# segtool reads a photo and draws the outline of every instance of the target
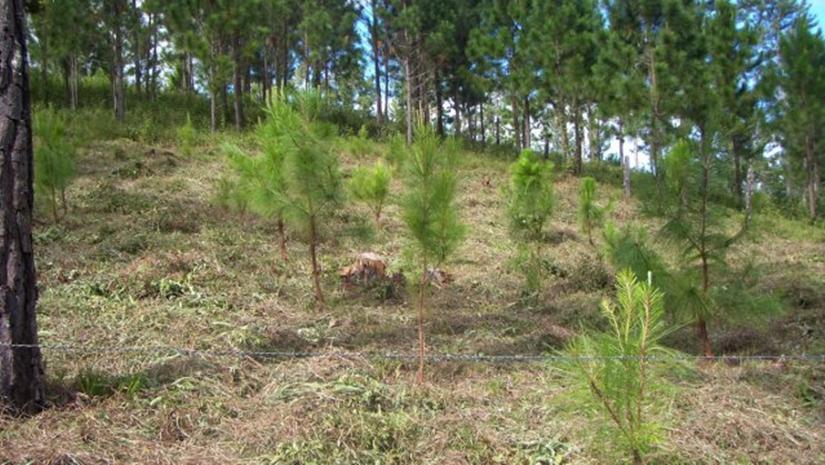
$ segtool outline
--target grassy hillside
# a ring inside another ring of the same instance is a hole
[[[337,271],[366,250],[386,256],[391,272],[404,270],[404,239],[397,204],[387,206],[380,227],[369,232],[369,210],[353,204],[339,214],[339,225],[320,249],[329,303],[325,309],[314,308],[306,245],[289,240],[290,263],[280,261],[275,224],[217,206],[214,197],[226,169],[219,138],[203,138],[189,158],[175,145],[120,138],[89,143],[80,153],[77,181],[69,191],[70,214],[56,225],[43,210],[35,232],[41,291],[39,319],[42,343],[91,346],[110,350],[78,353],[56,349],[45,350],[53,408],[30,419],[0,419],[0,459],[13,463],[73,463],[494,464],[617,463],[626,457],[609,445],[600,412],[580,409],[560,363],[481,363],[445,362],[429,365],[429,384],[416,387],[413,363],[340,355],[337,351],[413,353],[416,345],[415,314],[405,292],[390,288],[351,292],[340,288]],[[521,277],[509,266],[515,249],[508,235],[501,190],[508,180],[507,161],[468,151],[461,159],[459,204],[468,229],[466,242],[446,268],[455,281],[434,292],[427,332],[431,352],[469,354],[539,354],[558,350],[581,329],[603,327],[598,302],[613,295],[613,271],[601,257],[601,237],[592,248],[576,226],[577,177],[560,176],[556,185],[558,200],[545,250],[552,275],[540,299],[523,299]],[[650,457],[654,463],[776,463],[813,464],[825,462],[825,369],[821,363],[785,362],[691,364],[671,375],[677,388],[666,409],[658,413],[666,428],[664,445]],[[753,236],[735,249],[725,281],[748,280],[761,295],[775,299],[786,309],[757,326],[713,326],[711,335],[720,354],[825,352],[825,232],[765,211],[759,216]],[[128,350],[132,346],[172,346],[207,350],[312,351],[320,356],[294,359],[260,359]],[[643,214],[635,200],[622,200],[619,188],[602,181],[599,196],[616,200],[611,219],[618,224],[637,222],[654,234],[662,221]],[[670,346],[692,353],[696,350],[692,332],[686,328],[669,337]],[[345,172],[374,160],[374,155],[356,157],[341,149]],[[391,195],[398,197],[402,186],[396,178]]]

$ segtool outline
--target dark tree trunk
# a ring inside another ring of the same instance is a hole
[[[243,97],[244,88],[243,77],[244,70],[240,47],[240,38],[236,36],[233,45],[234,64],[233,69],[233,94],[234,114],[235,126],[238,131],[242,130],[245,122],[244,120]]]
[[[405,115],[406,137],[406,141],[407,145],[411,145],[413,140],[412,115],[413,110],[412,95],[411,96],[412,89],[409,58],[405,58],[403,62],[404,66],[405,90]]]
[[[390,79],[390,64],[389,51],[387,46],[385,46],[383,51],[384,71],[384,109],[386,114],[389,115]]]
[[[376,121],[379,126],[383,124],[382,90],[381,89],[381,68],[380,64],[381,58],[381,46],[378,34],[376,7],[376,0],[371,0],[371,7],[372,19],[370,23],[371,44],[373,49],[374,77],[376,96]]]
[[[114,33],[113,48],[114,55],[113,70],[113,93],[114,113],[117,121],[122,122],[125,120],[125,91],[124,68],[123,45],[123,29],[122,18],[125,12],[125,5],[124,0],[115,0],[113,6]]]
[[[500,145],[500,119],[497,115],[495,121],[495,135],[496,145]]]
[[[22,412],[34,412],[43,407],[45,403],[41,352],[38,347],[36,316],[37,287],[32,237],[33,183],[33,163],[31,121],[31,109],[26,41],[26,20],[23,0],[5,0],[0,3],[0,81],[0,137],[2,164],[0,175],[0,217],[2,221],[2,253],[0,257],[0,369],[0,402]],[[13,345],[34,345],[35,347],[9,347]]]
[[[455,117],[454,118],[454,130],[455,136],[460,136],[462,132],[462,124],[461,103],[460,98],[457,90],[454,95],[453,101]]]
[[[435,84],[436,106],[436,110],[437,132],[440,137],[444,137],[445,134],[444,129],[444,121],[443,100],[442,89],[440,83],[437,79]]]
[[[523,142],[522,146],[527,149],[531,148],[531,124],[530,111],[529,98],[525,96],[524,101],[524,106],[523,129]]]
[[[575,174],[579,175],[583,172],[582,147],[582,133],[581,108],[578,102],[574,101],[574,128],[575,150]]]
[[[514,140],[517,149],[520,150],[522,147],[521,140],[521,136],[522,132],[519,117],[517,98],[514,95],[511,100],[511,108],[513,120]]]
[[[133,34],[135,81],[136,92],[140,95],[142,86],[142,75],[140,45],[140,26],[142,20],[140,16],[142,14],[138,9],[137,0],[132,0],[132,9],[135,14],[138,15],[138,20],[134,27],[134,34]]]

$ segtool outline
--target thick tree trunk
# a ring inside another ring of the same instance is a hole
[[[42,360],[37,335],[36,312],[37,288],[32,236],[33,189],[33,163],[31,121],[31,109],[26,41],[26,20],[23,0],[5,0],[0,3],[0,74],[0,156],[3,160],[0,175],[0,218],[2,222],[0,264],[0,401],[19,411],[34,413],[45,405]],[[13,344],[25,347],[9,347]]]

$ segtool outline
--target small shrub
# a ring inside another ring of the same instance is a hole
[[[391,172],[382,161],[378,160],[371,168],[360,167],[355,170],[349,183],[349,189],[354,198],[367,204],[373,214],[376,223],[380,222],[380,216],[388,194],[391,177]]]
[[[75,175],[75,156],[76,148],[66,129],[66,121],[60,114],[48,109],[35,113],[33,129],[36,136],[34,158],[35,168],[35,187],[40,194],[47,199],[55,222],[59,221],[58,210],[58,203],[62,204],[63,214],[66,215],[67,207],[66,190]]]

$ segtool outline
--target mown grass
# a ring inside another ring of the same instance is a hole
[[[402,189],[396,177],[380,227],[367,234],[353,232],[370,223],[367,208],[353,203],[339,214],[341,225],[329,234],[320,251],[329,305],[321,311],[313,307],[306,245],[289,240],[290,263],[279,260],[275,225],[215,204],[215,190],[226,168],[218,147],[225,136],[247,145],[246,135],[199,136],[188,157],[177,149],[173,126],[166,137],[87,137],[78,163],[79,177],[69,192],[70,214],[58,225],[39,210],[35,236],[41,289],[39,322],[42,342],[85,345],[112,350],[84,353],[45,350],[53,407],[36,417],[0,419],[0,463],[65,463],[480,464],[618,463],[625,457],[605,440],[604,419],[596,412],[578,410],[561,365],[440,363],[429,366],[428,386],[415,386],[414,368],[403,362],[333,355],[336,350],[413,353],[416,342],[414,314],[404,292],[390,296],[381,289],[352,292],[339,288],[336,272],[361,252],[372,251],[387,257],[391,271],[405,270],[403,229],[393,200]],[[447,267],[456,282],[435,292],[427,326],[428,346],[435,352],[502,354],[554,352],[581,328],[603,326],[597,302],[612,294],[612,271],[593,247],[576,227],[577,178],[561,176],[557,183],[558,201],[544,248],[551,276],[540,299],[523,299],[520,276],[509,264],[515,249],[508,236],[501,190],[508,178],[505,158],[466,152],[461,168],[459,202],[469,237]],[[673,376],[679,388],[660,418],[667,426],[667,439],[651,463],[820,463],[825,462],[823,365],[789,362],[740,365],[699,365]],[[759,325],[711,328],[714,341],[734,353],[808,353],[825,349],[825,320],[823,235],[819,227],[801,231],[802,224],[766,214],[758,220],[758,234],[735,250],[731,269],[741,272],[750,263],[755,288],[780,300],[786,312]],[[167,352],[118,351],[118,347],[159,345],[208,350],[316,351],[328,354],[308,359],[263,359],[184,355]],[[618,200],[611,218],[619,224],[634,221],[655,232],[659,220],[642,214],[635,201],[621,202],[620,187],[607,182],[599,191]],[[341,149],[344,170],[372,163],[377,155],[392,159],[390,144],[353,154]],[[680,349],[693,350],[692,332],[685,328],[671,341]]]

